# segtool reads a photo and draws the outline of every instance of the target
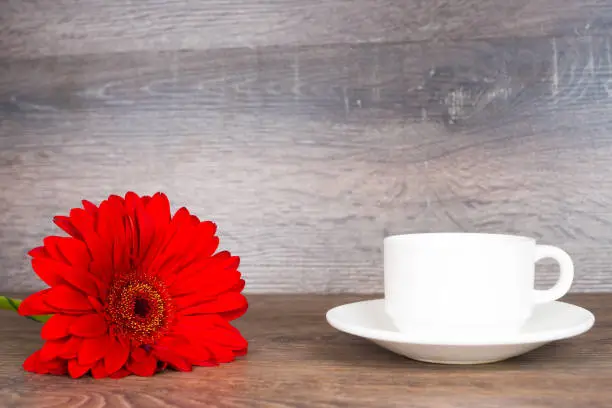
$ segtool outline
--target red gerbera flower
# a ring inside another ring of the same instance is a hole
[[[44,245],[30,251],[34,271],[50,288],[35,293],[22,302],[18,310],[21,315],[53,314],[40,331],[45,344],[24,362],[25,371],[62,375],[68,373],[75,379],[89,373],[96,378],[109,377],[118,378],[131,374],[149,376],[168,367],[187,372],[194,366],[208,366],[231,361],[247,352],[247,342],[229,322],[247,311],[247,301],[241,293],[245,283],[238,270],[239,258],[226,251],[215,253],[219,243],[214,222],[200,220],[182,207],[171,217],[168,198],[162,192],[149,197],[129,192],[123,197],[112,195],[98,206],[83,200],[83,208],[72,209],[69,216],[56,216],[53,221],[71,237],[50,236],[44,239]]]

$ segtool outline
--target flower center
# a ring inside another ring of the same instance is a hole
[[[150,310],[149,301],[145,298],[137,298],[135,301],[134,309],[134,313],[139,317],[144,318],[149,314]]]
[[[154,278],[132,274],[115,280],[111,285],[106,304],[106,315],[111,324],[111,329],[141,344],[147,344],[154,343],[168,328],[173,316],[173,306],[165,286]]]

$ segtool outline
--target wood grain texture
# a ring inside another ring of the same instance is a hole
[[[149,0],[59,0],[52,2],[38,0],[26,2],[6,1],[0,3],[0,56],[27,56],[81,54],[154,50],[198,49],[322,44],[415,41],[441,41],[482,38],[529,37],[561,35],[593,35],[609,32],[612,15],[612,2],[605,0],[446,0],[442,1],[404,0],[349,0],[305,1],[297,0],[215,0],[203,1],[193,0],[171,1]]]
[[[575,258],[577,269],[574,291],[612,291],[611,179],[612,135],[610,84],[612,68],[609,37],[470,40],[440,44],[367,44],[121,53],[0,59],[0,67],[0,290],[32,290],[42,286],[29,268],[26,252],[48,234],[57,233],[50,218],[79,204],[81,197],[94,201],[131,189],[144,194],[164,190],[177,207],[185,204],[198,215],[218,222],[223,246],[241,256],[248,292],[379,292],[382,288],[382,237],[393,233],[429,231],[475,231],[518,233],[535,236],[542,243],[561,246]],[[557,276],[549,264],[539,267],[538,285],[551,285]]]
[[[612,376],[612,299],[610,294],[581,294],[569,296],[566,300],[591,310],[596,316],[596,324],[589,332],[577,337],[549,344],[528,354],[494,364],[473,366],[450,366],[421,363],[396,355],[365,340],[336,331],[325,322],[325,312],[331,307],[364,298],[353,295],[320,296],[314,295],[253,295],[249,297],[250,310],[235,324],[249,341],[249,355],[232,363],[212,368],[198,368],[190,373],[167,372],[152,378],[129,377],[121,380],[70,379],[65,377],[43,376],[22,372],[21,362],[32,352],[41,346],[38,324],[7,312],[0,313],[0,355],[4,356],[0,370],[0,407],[12,408],[31,407],[43,408],[168,407],[180,408],[204,406],[214,408],[247,407],[310,407],[314,408],[357,407],[471,408],[476,407],[506,408],[573,408],[577,407],[606,408],[612,399],[610,380]]]

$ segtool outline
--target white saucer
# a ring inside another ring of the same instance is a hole
[[[341,331],[367,339],[389,350],[412,359],[427,362],[445,364],[479,364],[496,362],[523,354],[552,341],[564,339],[584,333],[593,326],[595,319],[592,313],[580,307],[559,301],[536,306],[532,316],[519,333],[513,336],[466,339],[454,338],[435,338],[419,335],[399,332],[385,313],[383,299],[377,299],[352,303],[336,307],[327,312],[326,317],[331,326]]]

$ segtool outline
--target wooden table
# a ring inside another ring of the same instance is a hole
[[[72,379],[24,373],[21,368],[22,359],[41,345],[38,335],[40,325],[7,312],[0,312],[0,407],[68,408],[133,407],[398,407],[474,408],[519,407],[591,408],[612,406],[612,294],[569,295],[565,300],[589,308],[596,316],[596,326],[589,332],[576,338],[554,343],[523,356],[495,364],[475,366],[444,366],[416,362],[389,352],[367,341],[336,331],[327,324],[324,315],[329,308],[346,302],[373,297],[349,295],[318,296],[308,295],[250,295],[251,309],[236,324],[250,341],[250,351],[246,358],[215,368],[198,368],[190,373],[167,372],[152,378],[129,377],[121,380]]]

